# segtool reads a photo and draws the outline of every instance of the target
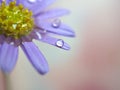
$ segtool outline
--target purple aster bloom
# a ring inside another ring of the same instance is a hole
[[[44,42],[65,50],[69,50],[70,48],[68,44],[66,43],[61,39],[58,39],[51,36],[55,34],[58,35],[59,35],[71,37],[74,37],[75,35],[74,31],[68,26],[62,23],[60,19],[57,19],[60,17],[69,13],[69,11],[65,9],[58,9],[46,10],[44,9],[55,1],[56,0],[0,0],[0,70],[1,70],[6,73],[8,73],[12,71],[16,64],[18,56],[18,47],[20,46],[23,50],[29,60],[34,67],[40,74],[44,74],[48,72],[49,70],[47,62],[43,55],[39,50],[38,47],[31,41],[34,39]]]

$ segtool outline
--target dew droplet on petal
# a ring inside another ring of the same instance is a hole
[[[34,3],[38,0],[28,0],[28,2],[33,3]]]
[[[56,28],[60,28],[59,27],[61,23],[61,20],[59,19],[55,19],[52,23],[52,27]]]
[[[62,48],[64,44],[64,41],[60,39],[58,41],[57,39],[56,45],[57,47]]]

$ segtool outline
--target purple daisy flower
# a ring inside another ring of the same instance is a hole
[[[54,34],[71,37],[74,37],[75,35],[74,31],[68,26],[67,26],[64,24],[58,19],[59,17],[69,13],[69,11],[64,9],[58,9],[46,10],[44,9],[55,1],[56,0],[0,0],[0,70],[1,70],[6,73],[7,73],[11,72],[16,64],[18,56],[18,47],[20,46],[23,50],[29,60],[34,67],[40,74],[44,74],[48,72],[49,70],[46,60],[43,55],[32,41],[34,39],[50,44],[62,49],[68,50],[70,49],[69,45],[62,40],[63,39],[58,39],[51,36]]]

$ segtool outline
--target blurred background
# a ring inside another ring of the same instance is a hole
[[[119,41],[120,35],[120,20],[119,15],[120,17],[119,4],[120,2],[117,0],[56,0],[56,3],[50,7],[62,7],[70,10],[71,14],[62,18],[62,21],[69,25],[70,26],[74,29],[76,33],[76,37],[74,38],[59,37],[63,39],[71,45],[71,50],[69,51],[65,51],[55,47],[36,41],[35,42],[46,58],[49,64],[50,69],[49,73],[43,76],[42,76],[36,72],[29,62],[21,49],[20,49],[18,62],[14,70],[11,74],[7,76],[7,84],[8,90],[116,90],[120,90],[119,83],[120,85],[120,77],[119,79],[120,73],[120,60],[119,62],[120,56],[120,39]],[[88,89],[88,87],[91,87],[91,89]]]

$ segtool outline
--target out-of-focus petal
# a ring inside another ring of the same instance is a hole
[[[31,0],[20,0],[19,4],[20,3],[22,3],[26,8],[30,9],[33,13],[35,15],[41,12],[42,10],[43,12],[43,9],[52,4],[55,0],[33,0],[35,1]]]
[[[1,48],[1,43],[0,45],[0,50]]]
[[[0,35],[0,44],[4,42],[5,38],[3,35]]]
[[[0,0],[0,5],[2,2],[2,0]]]
[[[21,0],[16,0],[16,4],[19,5]]]
[[[54,18],[58,18],[59,17],[70,13],[68,10],[64,9],[53,9],[55,10],[50,10],[43,13],[37,16],[39,17],[35,18],[38,20],[49,19]]]
[[[73,30],[69,27],[61,23],[57,26],[59,27],[55,27],[53,26],[54,22],[43,22],[37,21],[34,23],[38,26],[36,27],[42,28],[42,29],[47,31],[48,32],[60,35],[64,36],[73,37],[75,36],[75,34]]]
[[[7,73],[12,71],[13,69],[16,64],[18,56],[18,47],[16,47],[13,45],[9,44],[5,42],[1,45],[0,54],[0,66],[1,70]]]
[[[30,10],[32,10],[34,15],[35,15],[43,11],[43,10],[54,2],[56,1],[54,0],[41,0],[40,4],[38,4],[35,6],[30,8]]]
[[[65,50],[69,50],[70,48],[70,46],[65,42],[61,39],[58,39],[50,36],[44,35],[40,38],[39,39],[39,35],[37,40],[47,43],[51,45],[53,45],[57,47]]]
[[[6,4],[8,4],[12,1],[15,1],[13,0],[5,0],[6,2]]]
[[[45,74],[49,71],[47,62],[43,55],[39,50],[37,46],[33,43],[31,42],[24,42],[21,46],[26,55],[30,61],[31,63],[40,74]]]

